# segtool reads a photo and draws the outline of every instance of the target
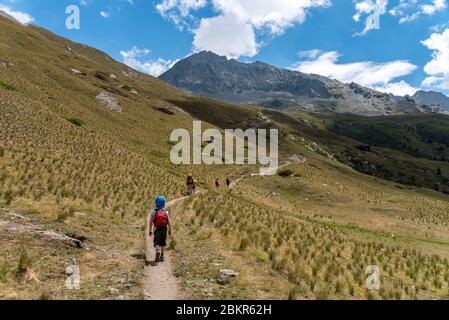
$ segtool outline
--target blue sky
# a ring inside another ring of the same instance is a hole
[[[90,45],[135,68],[157,76],[177,61],[196,51],[208,50],[247,62],[259,60],[281,67],[328,76],[346,82],[354,81],[372,88],[401,95],[412,94],[418,89],[431,89],[449,94],[449,0],[205,0],[0,0],[0,8],[24,22],[31,22],[72,40]],[[80,10],[80,30],[70,30],[66,29],[66,9],[67,5],[77,5]]]

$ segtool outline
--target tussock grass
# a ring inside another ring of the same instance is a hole
[[[24,27],[0,18],[1,57],[8,60],[8,67],[0,66],[1,90],[0,111],[0,206],[31,214],[35,223],[49,224],[52,229],[63,229],[86,236],[93,245],[100,243],[108,250],[107,254],[93,250],[92,256],[88,258],[66,246],[48,243],[44,237],[23,235],[37,257],[54,257],[38,264],[35,271],[39,279],[49,279],[47,283],[50,289],[46,292],[39,286],[32,288],[12,280],[5,289],[5,297],[38,297],[42,292],[50,294],[52,298],[110,298],[107,286],[117,286],[112,282],[113,275],[131,272],[141,278],[139,261],[130,261],[129,252],[142,250],[142,235],[135,226],[141,226],[149,209],[153,207],[155,197],[161,193],[170,199],[182,196],[185,191],[185,176],[191,170],[201,185],[208,188],[217,176],[237,176],[240,169],[225,167],[201,167],[175,166],[169,163],[169,152],[173,145],[168,140],[173,129],[180,128],[191,129],[193,118],[174,106],[169,100],[182,101],[186,96],[159,80],[116,62],[100,51],[66,40],[34,26]],[[87,282],[89,287],[69,296],[58,283],[63,283],[63,279],[50,278],[53,274],[62,274],[73,256],[87,264],[87,270],[100,286]],[[13,253],[16,240],[9,231],[0,235],[2,243],[8,244],[0,248],[0,256],[5,256],[8,264],[15,265],[18,258]],[[115,97],[124,110],[121,114],[112,113],[94,99],[104,89]],[[136,298],[141,291],[136,283],[128,292],[127,297]],[[158,112],[154,107],[175,110],[173,115]],[[94,274],[102,267],[104,276]],[[8,90],[9,83],[14,85],[14,90]],[[82,71],[80,75],[71,69]]]
[[[28,273],[29,273],[32,267],[33,263],[33,261],[31,257],[24,246],[23,245],[20,249],[19,254],[19,260],[15,271],[15,275],[19,278],[23,278]]]
[[[405,299],[424,298],[430,296],[445,297],[449,287],[447,280],[449,265],[447,258],[429,254],[380,241],[373,241],[352,233],[312,220],[286,212],[271,209],[253,202],[239,195],[227,194],[200,195],[191,205],[197,217],[192,223],[201,227],[213,226],[229,246],[260,263],[265,263],[258,258],[262,253],[270,258],[267,264],[274,271],[286,277],[292,288],[284,298],[292,299],[298,296],[306,297],[318,299],[332,299],[336,298],[355,299]],[[365,268],[371,265],[378,265],[382,271],[382,291],[367,291],[365,287]]]

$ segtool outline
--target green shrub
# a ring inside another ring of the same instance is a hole
[[[81,119],[77,118],[68,118],[67,120],[73,124],[80,127],[84,125],[84,123]]]
[[[14,87],[13,87],[5,82],[1,80],[0,81],[0,87],[4,88],[8,90],[14,90]]]

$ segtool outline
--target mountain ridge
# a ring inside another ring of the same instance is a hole
[[[347,84],[339,81],[314,74],[307,74],[296,71],[276,67],[260,61],[249,63],[244,63],[218,55],[209,51],[201,51],[180,61],[159,77],[174,86],[196,95],[211,97],[233,103],[261,105],[267,107],[280,109],[295,106],[308,111],[329,111],[339,113],[349,113],[367,116],[392,115],[439,111],[441,110],[417,104],[411,97],[392,97],[388,94],[364,87],[355,83]]]
[[[412,98],[418,103],[425,105],[441,107],[442,108],[447,112],[449,112],[449,97],[444,94],[443,93],[430,90],[430,91],[419,90],[414,94]]]

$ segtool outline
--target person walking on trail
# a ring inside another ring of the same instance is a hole
[[[220,182],[218,178],[217,180],[216,178],[215,183],[216,188],[219,188],[220,186]]]
[[[167,244],[167,232],[171,237],[172,233],[171,228],[170,217],[169,212],[165,209],[166,200],[164,196],[158,196],[155,202],[156,208],[150,212],[149,231],[149,235],[152,236],[154,232],[154,246],[156,250],[156,255],[155,262],[164,262],[164,251]]]
[[[196,184],[194,179],[192,173],[190,173],[187,178],[186,184],[187,188],[187,191],[189,195],[195,195],[196,189]]]
[[[228,188],[230,188],[231,182],[229,177],[227,177],[226,180],[226,184]]]

